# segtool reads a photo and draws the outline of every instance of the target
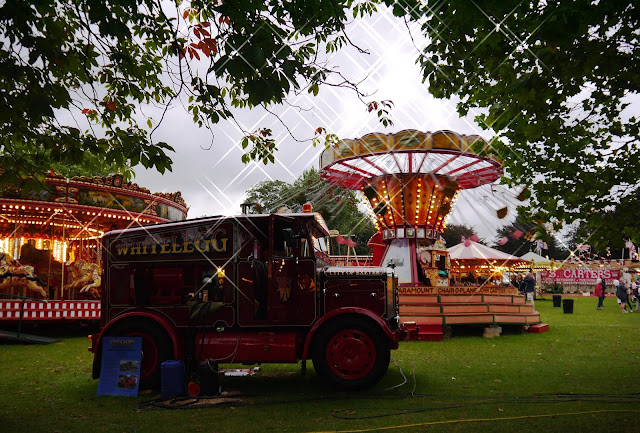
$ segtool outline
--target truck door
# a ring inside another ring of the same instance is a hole
[[[255,217],[244,221],[240,221],[238,225],[238,306],[238,323],[242,326],[264,326],[268,318],[268,296],[269,224],[269,219],[265,217]]]
[[[316,292],[315,259],[308,231],[304,227],[299,219],[282,215],[274,215],[271,224],[270,249],[272,253],[269,263],[268,310],[267,316],[271,323],[286,325],[310,325],[315,321],[316,301]]]

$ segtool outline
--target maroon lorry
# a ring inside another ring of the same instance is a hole
[[[325,246],[328,230],[322,217],[316,213],[244,215],[236,217],[211,217],[108,232],[103,238],[103,266],[100,333],[91,336],[94,357],[93,378],[99,378],[101,369],[101,340],[103,336],[141,336],[143,351],[140,384],[142,388],[158,387],[160,380],[160,364],[166,360],[183,360],[186,366],[195,369],[197,364],[240,363],[247,365],[265,363],[302,363],[303,374],[310,358],[318,375],[340,388],[355,389],[371,386],[386,373],[390,360],[390,350],[395,349],[406,334],[399,322],[397,281],[391,269],[376,267],[331,267]]]

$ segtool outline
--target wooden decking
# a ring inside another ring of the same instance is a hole
[[[479,294],[452,295],[446,294],[431,295],[415,294],[400,294],[400,313],[401,321],[411,327],[415,326],[418,330],[418,340],[435,340],[442,339],[443,335],[442,328],[446,326],[469,325],[497,326],[502,325],[535,325],[541,322],[539,313],[535,310],[533,305],[525,302],[524,296],[515,294]]]

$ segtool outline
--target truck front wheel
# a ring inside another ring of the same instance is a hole
[[[320,328],[314,339],[312,359],[317,374],[337,387],[350,390],[365,388],[377,383],[387,371],[390,360],[390,348],[387,338],[377,325],[361,318],[353,317],[341,317],[333,320]]]
[[[131,337],[140,337],[142,345],[142,360],[140,368],[140,389],[160,389],[160,366],[162,362],[173,358],[173,348],[169,337],[161,326],[148,320],[134,319],[115,324],[112,328],[107,331],[106,335],[110,336]]]

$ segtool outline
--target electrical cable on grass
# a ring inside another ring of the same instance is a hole
[[[385,391],[389,391],[400,387],[407,383],[407,379],[398,363],[394,357],[392,357],[392,359],[395,365],[398,369],[400,373],[403,378],[402,382],[389,388],[385,389]]]
[[[528,396],[497,396],[475,397],[467,397],[482,399],[482,401],[457,403],[431,402],[442,406],[429,407],[427,408],[408,408],[385,413],[380,411],[386,409],[383,407],[359,408],[359,411],[368,410],[376,413],[373,415],[357,416],[345,415],[340,414],[345,411],[352,412],[352,409],[339,409],[332,412],[333,417],[344,420],[360,420],[389,417],[425,412],[451,409],[475,406],[500,404],[548,404],[574,402],[603,403],[612,404],[636,404],[640,403],[638,393],[633,394],[613,395],[583,395],[561,394],[536,395]],[[421,398],[425,397],[452,398],[465,398],[465,396],[417,396]],[[623,400],[619,398],[625,398],[628,400]]]
[[[468,400],[464,402],[457,401],[449,403],[441,401],[430,401],[441,406],[425,408],[408,408],[386,413],[380,411],[388,408],[382,407],[359,408],[360,411],[367,410],[375,411],[375,415],[365,416],[346,416],[341,413],[348,411],[352,413],[352,409],[337,409],[332,412],[333,417],[344,420],[357,420],[401,416],[409,414],[476,406],[498,404],[547,404],[577,402],[617,404],[640,404],[640,393],[624,394],[559,394],[524,395],[516,396],[469,396],[406,394],[394,396],[383,395],[370,397],[371,400],[407,399],[426,398]],[[232,405],[237,406],[262,406],[289,405],[293,403],[307,403],[325,401],[347,401],[354,398],[362,399],[361,395],[354,395],[347,393],[301,399],[270,400],[258,402],[247,401],[246,398],[257,397],[244,395],[241,400],[238,395],[216,395],[218,396],[160,398],[148,401],[138,406],[138,410],[165,409],[188,409],[207,408]],[[215,400],[209,403],[202,403],[208,400]]]
[[[575,412],[531,415],[514,416],[510,417],[482,418],[460,419],[414,423],[410,424],[382,427],[377,427],[368,429],[348,430],[332,430],[332,433],[360,433],[384,430],[405,429],[415,427],[422,427],[436,425],[479,422],[500,421],[518,420],[523,419],[550,418],[562,416],[568,416],[583,415],[605,413],[640,413],[640,411],[623,409],[624,410],[602,410]],[[321,431],[311,432],[312,433],[326,433]]]

